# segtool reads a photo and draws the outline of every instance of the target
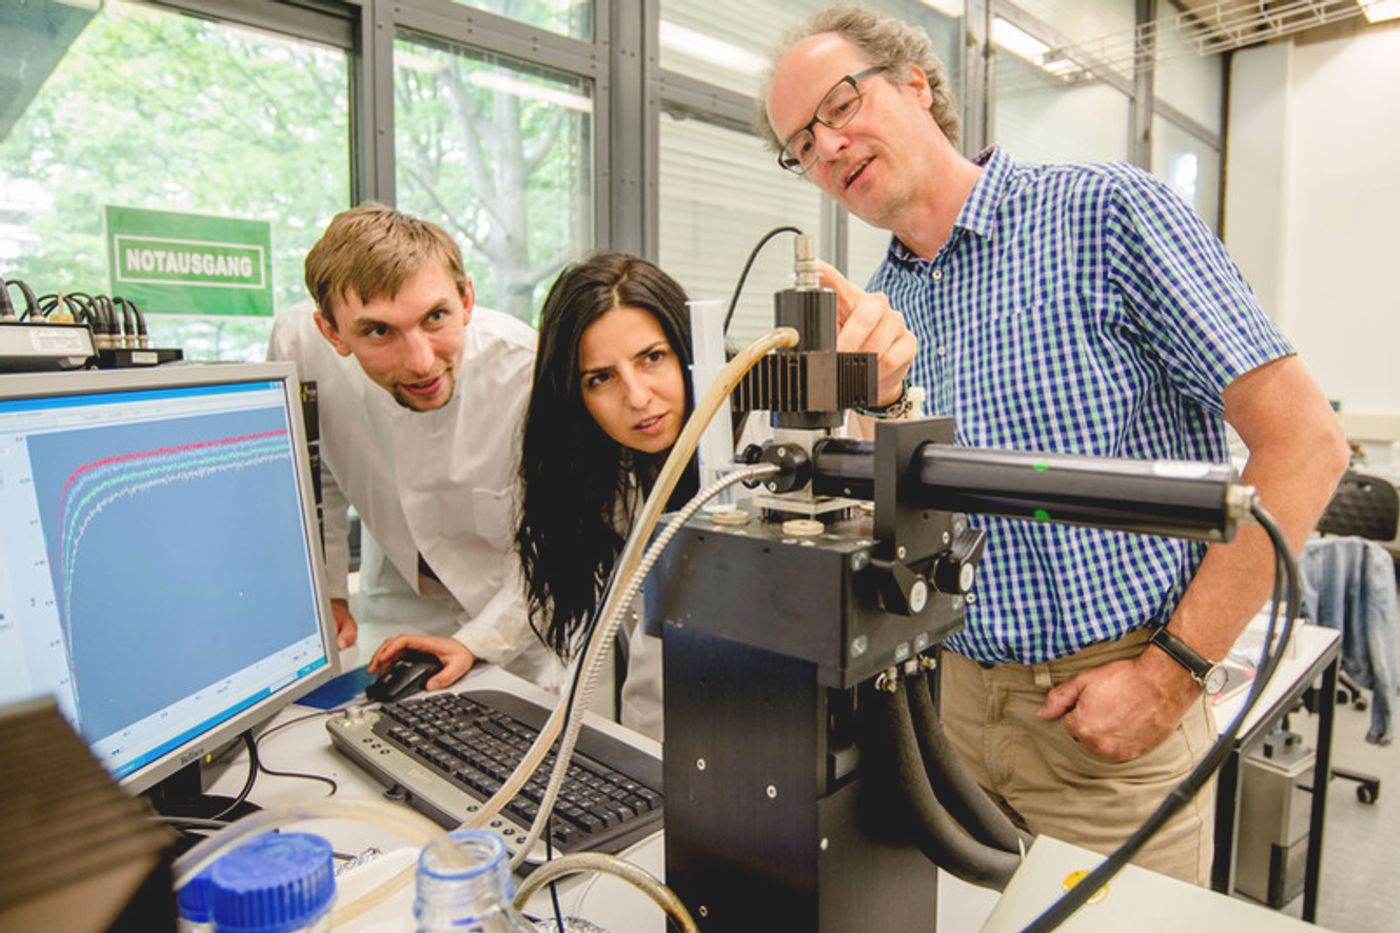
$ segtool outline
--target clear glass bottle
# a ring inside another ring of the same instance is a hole
[[[454,933],[539,933],[512,904],[514,891],[505,844],[501,837],[490,830],[464,829],[450,834],[467,863],[460,866],[444,864],[431,847],[425,848],[419,859],[415,907],[419,933],[438,933],[445,930]]]

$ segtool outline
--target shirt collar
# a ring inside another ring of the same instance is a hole
[[[1008,179],[1012,166],[1011,158],[999,146],[992,146],[979,153],[972,161],[984,169],[955,220],[949,242],[956,238],[960,229],[988,238],[994,233],[996,215],[1005,196]],[[888,256],[893,260],[911,263],[920,261],[920,257],[907,248],[897,237],[892,237]]]

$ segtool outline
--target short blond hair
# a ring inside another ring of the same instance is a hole
[[[882,68],[893,79],[907,78],[909,65],[918,66],[926,75],[932,97],[929,112],[951,144],[957,145],[960,126],[959,108],[944,65],[933,52],[931,42],[923,32],[898,19],[880,15],[860,6],[840,4],[820,11],[786,33],[773,54],[770,67],[764,81],[752,127],[774,152],[780,152],[785,141],[778,138],[772,128],[767,109],[767,99],[776,65],[794,46],[808,38],[825,33],[838,34],[861,52],[873,66]]]
[[[353,292],[362,303],[397,295],[407,280],[429,262],[440,262],[453,278],[460,294],[465,294],[466,279],[460,247],[441,226],[403,213],[376,202],[366,202],[336,215],[305,259],[305,281],[319,311],[335,326],[333,302]]]

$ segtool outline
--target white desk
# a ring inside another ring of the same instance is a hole
[[[331,747],[323,715],[280,730],[258,744],[259,757],[272,769],[308,772],[333,778],[339,786],[337,796],[380,799],[385,789]],[[560,882],[560,901],[564,914],[582,916],[615,933],[630,931],[665,933],[664,915],[642,893],[613,878],[579,877]],[[373,848],[387,855],[341,879],[338,897],[342,899],[368,889],[417,857],[406,841],[377,826],[349,821],[320,820],[295,827],[327,838],[337,852],[356,855]],[[413,913],[414,892],[411,883],[387,902],[342,928],[365,933],[412,933],[416,928]],[[324,794],[329,788],[311,781],[262,774],[258,779],[250,799],[263,808],[297,802]],[[552,707],[558,697],[497,668],[482,665],[451,689],[501,689]],[[658,832],[630,849],[622,855],[658,877],[664,877],[664,845]],[[214,793],[236,794],[246,777],[246,751],[232,757],[210,789]],[[588,724],[656,755],[661,753],[659,743],[589,713]],[[528,913],[541,917],[553,914],[546,891],[527,904]],[[270,726],[318,711],[295,704],[282,711]],[[353,664],[353,649],[342,656],[347,664]]]
[[[1323,678],[1323,706],[1314,786],[1324,786],[1329,763],[1332,711],[1327,700],[1333,697],[1340,641],[1338,632],[1313,626],[1297,626],[1292,653],[1285,658],[1242,729],[1233,753],[1220,772],[1217,791],[1217,854],[1213,888],[1225,892],[1233,885],[1233,851],[1239,802],[1240,758],[1320,674]],[[258,744],[263,762],[273,769],[313,772],[335,779],[341,796],[381,798],[384,788],[331,748],[322,716],[285,728]],[[560,884],[561,906],[566,914],[583,916],[615,932],[664,933],[663,915],[642,894],[614,878],[574,878]],[[414,858],[406,843],[376,826],[340,821],[318,821],[302,828],[326,836],[338,852],[358,854],[374,847],[390,855],[342,880],[343,896],[367,888]],[[997,903],[997,894],[956,881],[939,871],[939,930],[977,929]],[[394,898],[345,928],[351,931],[413,931],[413,889],[409,885]],[[260,775],[251,799],[263,807],[296,802],[325,792],[323,786],[304,780]],[[555,696],[501,670],[484,665],[467,676],[454,689],[504,689],[550,706]],[[1325,794],[1314,794],[1304,918],[1315,917]],[[624,856],[664,880],[665,845],[659,832],[626,852]],[[237,793],[246,775],[246,758],[242,752],[231,760],[210,790],[227,794]],[[590,713],[590,725],[660,756],[661,745]],[[1244,691],[1217,707],[1218,722],[1225,726],[1244,701]],[[551,912],[547,894],[540,894],[528,905],[530,914],[547,917]],[[293,705],[274,718],[273,725],[316,711]],[[347,667],[355,665],[358,651],[351,649],[342,656]]]

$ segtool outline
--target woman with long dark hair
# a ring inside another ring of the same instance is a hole
[[[567,268],[555,282],[542,308],[532,396],[526,416],[521,463],[523,506],[517,539],[526,583],[531,623],[539,635],[562,659],[579,651],[586,625],[599,608],[599,597],[625,542],[633,517],[649,490],[694,403],[689,382],[690,340],[685,291],[670,277],[645,259],[607,250]],[[622,692],[622,720],[633,728],[660,737],[659,644],[634,628],[629,639],[629,673]],[[678,504],[695,492],[694,472],[688,472],[672,498]]]

